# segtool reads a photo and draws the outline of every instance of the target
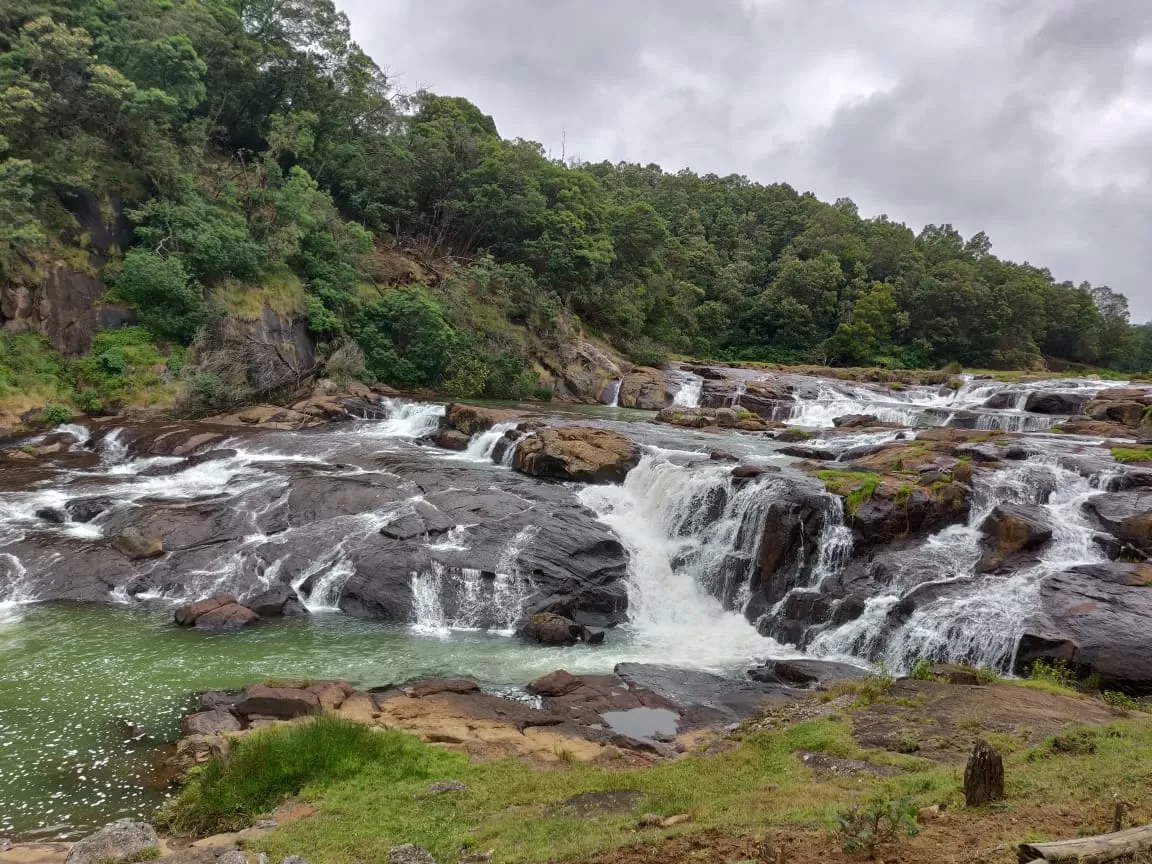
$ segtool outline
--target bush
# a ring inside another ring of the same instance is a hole
[[[961,375],[964,371],[964,368],[962,364],[957,361],[952,361],[941,368],[940,371],[951,376]]]
[[[166,383],[158,370],[166,360],[151,340],[150,332],[141,327],[129,327],[118,330],[102,332],[96,335],[90,354],[73,361],[70,371],[75,385],[84,400],[80,407],[88,413],[101,413],[109,407],[128,402],[146,400],[150,390],[162,389]]]
[[[1060,687],[1074,688],[1076,683],[1076,675],[1063,660],[1054,660],[1050,662],[1042,660],[1036,660],[1032,665],[1029,676],[1030,680],[1044,681]]]
[[[237,741],[227,762],[216,758],[192,776],[182,793],[161,812],[157,825],[171,832],[198,835],[237,830],[252,824],[256,817],[274,807],[285,797],[299,794],[306,788],[315,793],[370,768],[374,784],[386,785],[426,780],[445,775],[463,764],[462,758],[426,745],[413,736],[393,730],[382,731],[332,715],[322,715],[313,721],[256,732]]]
[[[1124,693],[1116,691],[1104,691],[1101,695],[1102,700],[1110,706],[1129,711],[1135,711],[1148,712],[1152,711],[1152,707],[1146,703],[1136,699]]]
[[[36,415],[35,424],[48,428],[52,428],[71,421],[73,417],[73,413],[71,409],[66,406],[60,405],[49,405]]]
[[[894,799],[882,796],[872,798],[862,806],[858,805],[836,814],[836,832],[839,837],[843,851],[849,854],[864,852],[871,859],[875,859],[879,846],[898,842],[903,835],[914,836],[920,832],[916,820],[916,811],[908,798]]]
[[[182,344],[188,344],[199,329],[211,319],[212,313],[198,291],[193,288],[181,262],[178,257],[166,257],[134,248],[125,255],[122,270],[115,282],[115,292],[118,297],[136,308],[142,325],[158,338],[171,339]]]
[[[0,398],[11,392],[51,392],[56,390],[65,367],[63,359],[42,336],[30,333],[12,334],[0,331]]]
[[[342,340],[335,345],[334,349],[325,364],[325,371],[327,376],[343,386],[353,381],[363,379],[365,372],[365,354],[353,340]]]
[[[917,660],[913,666],[911,672],[911,678],[918,680],[935,680],[935,675],[933,671],[934,667],[934,663],[930,658],[922,657]]]
[[[440,306],[434,300],[418,289],[403,288],[389,291],[380,299],[364,305],[350,321],[353,336],[366,354],[366,369],[379,380],[396,387],[412,389],[438,386],[446,374],[451,350],[455,347],[455,335],[443,316]]]

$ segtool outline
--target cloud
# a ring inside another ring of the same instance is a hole
[[[338,0],[349,15],[357,39],[405,90],[422,87],[469,98],[494,117],[503,135],[541,141],[555,156],[647,162],[791,184],[828,200],[851,196],[864,214],[885,213],[916,228],[927,222],[951,222],[966,235],[986,230],[1000,255],[1049,267],[1057,278],[1106,284],[1127,294],[1136,320],[1152,318],[1152,5],[1145,0],[767,0],[436,0]]]

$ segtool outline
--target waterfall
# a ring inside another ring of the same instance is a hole
[[[373,423],[368,428],[370,434],[386,437],[413,439],[420,438],[435,432],[445,414],[445,406],[440,404],[413,402],[400,399],[391,398],[382,400],[382,404],[388,414],[388,419]]]
[[[115,466],[124,463],[128,458],[127,445],[123,440],[124,431],[121,427],[112,430],[100,440],[99,445],[102,464],[106,466]]]
[[[854,654],[882,660],[894,670],[908,670],[920,656],[946,662],[967,663],[1009,670],[1025,622],[1036,609],[1040,584],[1046,576],[1079,564],[1104,561],[1104,553],[1093,541],[1096,529],[1081,512],[1084,502],[1105,488],[1097,477],[1088,478],[1058,466],[1051,457],[1036,455],[1012,468],[976,479],[974,504],[967,525],[947,528],[926,540],[921,546],[893,557],[895,578],[882,592],[868,600],[862,617],[837,629],[820,633],[810,647],[816,655]],[[998,503],[1032,503],[1045,509],[1055,532],[1052,540],[1038,553],[1038,564],[1017,569],[1007,576],[975,574],[974,569],[980,554],[980,525]],[[893,621],[890,614],[909,591],[949,585],[946,595],[933,599],[929,596],[904,622]],[[922,582],[924,573],[934,574],[932,580]]]
[[[739,611],[747,600],[748,580],[755,566],[765,513],[775,498],[773,482],[734,485],[730,468],[697,463],[689,467],[672,461],[667,452],[652,448],[619,486],[589,486],[580,491],[580,499],[611,527],[629,551],[629,628],[647,645],[654,646],[667,662],[701,666],[729,664],[734,657],[762,655],[773,643],[762,638]]]
[[[494,424],[490,429],[475,435],[471,438],[465,451],[446,458],[476,462],[492,462],[493,452],[497,444],[508,431],[515,429],[518,423],[514,421]],[[510,464],[511,457],[515,449],[514,445],[505,449],[503,464]]]
[[[680,407],[693,408],[699,408],[703,387],[703,380],[701,376],[690,373],[682,373],[687,376],[674,396],[672,405]]]
[[[623,379],[617,379],[606,386],[601,403],[610,407],[619,407],[619,396],[623,383]]]
[[[739,408],[741,399],[746,392],[746,382],[742,380],[736,380],[730,404],[730,408]]]

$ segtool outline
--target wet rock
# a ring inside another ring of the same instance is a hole
[[[513,464],[516,470],[532,476],[592,483],[621,483],[631,469],[639,462],[639,450],[633,442],[618,433],[590,427],[544,428],[527,436],[519,443],[514,456]]]
[[[442,694],[468,695],[481,693],[479,685],[468,679],[419,679],[405,683],[399,688],[406,696],[417,699]]]
[[[631,687],[653,693],[680,709],[682,715],[692,718],[692,707],[708,709],[709,722],[714,725],[721,719],[739,720],[757,714],[766,703],[791,699],[786,689],[777,684],[759,682],[694,670],[645,664],[622,663],[615,666],[615,674]]]
[[[145,535],[138,529],[134,527],[129,527],[122,530],[115,538],[112,543],[113,548],[130,560],[138,560],[158,557],[164,554],[165,549],[163,540],[155,535]]]
[[[571,645],[581,641],[583,627],[572,620],[553,613],[544,612],[532,615],[518,631],[523,639],[543,644],[556,645]]]
[[[835,461],[838,455],[835,451],[824,448],[819,448],[802,445],[790,445],[780,449],[778,452],[782,455],[803,459],[810,459],[820,461]]]
[[[1141,694],[1152,692],[1152,655],[1147,648],[1147,634],[1152,628],[1152,565],[1111,563],[1079,566],[1045,578],[1041,584],[1039,612],[1026,621],[1017,652],[1017,669],[1025,673],[1036,660],[1062,660],[1081,673],[1099,675],[1102,688]]]
[[[800,687],[824,689],[841,682],[862,679],[868,676],[868,670],[849,664],[839,662],[803,659],[771,661],[747,673],[755,680],[772,681]]]
[[[1120,542],[1145,554],[1152,554],[1152,488],[1138,488],[1123,492],[1109,493],[1091,498],[1082,506],[1084,510],[1101,528],[1117,538]]]
[[[780,473],[780,468],[776,466],[760,466],[754,465],[742,464],[733,468],[731,473],[734,480],[740,483],[755,479],[767,474],[776,474]]]
[[[816,544],[827,515],[827,501],[821,489],[813,484],[773,481],[771,502],[764,510],[759,555],[751,586],[754,597],[758,602],[750,604],[746,614],[757,616],[784,597],[792,589],[807,582],[811,567],[817,559]]]
[[[238,603],[234,603],[221,606],[198,616],[193,626],[197,629],[215,632],[224,632],[236,630],[258,623],[260,619],[258,615],[250,609]]]
[[[228,737],[221,735],[206,736],[202,735],[192,735],[181,739],[177,744],[175,753],[166,760],[166,764],[184,771],[199,765],[204,765],[216,759],[224,760],[228,758],[231,750],[231,745]]]
[[[291,586],[284,584],[277,584],[265,591],[245,600],[244,604],[261,618],[292,617],[299,617],[307,615],[308,611],[296,592]]]
[[[901,476],[883,478],[871,496],[856,507],[855,512],[850,514],[857,554],[866,549],[889,543],[896,539],[933,533],[949,525],[964,522],[969,514],[971,488],[954,482],[931,488],[911,485]]]
[[[725,451],[716,450],[711,452],[709,457],[711,461],[716,461],[733,462],[738,461],[737,457]]]
[[[975,443],[967,443],[956,446],[955,453],[956,457],[961,458],[967,457],[976,462],[985,463],[996,463],[1001,461],[1005,454],[1000,449],[990,445]]]
[[[285,687],[273,687],[262,684],[253,684],[245,688],[244,696],[235,706],[235,713],[241,716],[257,716],[290,719],[317,713],[321,710],[320,700],[316,694],[307,690]]]
[[[65,858],[65,864],[126,864],[145,860],[150,857],[157,857],[159,853],[159,837],[150,824],[123,818],[108,825],[74,844]]]
[[[174,614],[175,623],[181,626],[195,626],[202,616],[227,608],[238,605],[236,597],[230,594],[218,594],[178,608]]]
[[[1004,565],[1020,554],[1037,551],[1052,539],[1053,527],[1044,509],[1037,505],[1005,503],[996,506],[980,525],[984,553],[977,567],[978,572],[988,572]]]
[[[1081,413],[1090,399],[1087,395],[1077,393],[1035,392],[1029,395],[1025,405],[1025,410],[1029,412],[1050,415],[1076,415]]]
[[[1115,422],[1133,428],[1140,426],[1145,414],[1145,406],[1138,402],[1104,402],[1096,401],[1088,404],[1084,412],[1094,420]]]
[[[854,429],[872,427],[883,425],[877,416],[868,414],[851,414],[833,418],[833,426],[837,428]]]
[[[34,515],[41,520],[55,524],[62,524],[68,521],[68,513],[63,508],[55,507],[46,507],[36,510]]]
[[[115,505],[114,499],[102,496],[95,496],[75,499],[65,503],[65,509],[71,517],[74,522],[83,523],[88,523],[92,521]]]
[[[211,690],[200,694],[197,698],[195,711],[200,712],[214,711],[218,710],[230,711],[243,696],[243,690],[227,691]]]
[[[182,720],[182,731],[185,736],[199,735],[212,736],[233,732],[240,731],[242,727],[238,719],[229,711],[222,709],[217,709],[186,715]]]
[[[775,440],[785,443],[795,443],[808,441],[812,437],[811,433],[803,429],[790,427],[782,430],[775,434]]]
[[[520,412],[454,403],[447,406],[445,416],[445,423],[448,428],[469,437],[481,432],[486,431],[498,423],[509,422],[521,416]]]

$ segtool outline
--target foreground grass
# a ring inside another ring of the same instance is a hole
[[[228,767],[210,765],[197,776],[169,812],[170,825],[202,833],[250,823],[283,796],[298,795],[321,805],[317,816],[273,831],[257,843],[274,860],[297,853],[314,864],[386,861],[390,846],[413,842],[448,862],[469,851],[494,852],[493,859],[503,862],[563,861],[671,834],[705,831],[758,832],[773,826],[829,826],[837,810],[869,796],[908,797],[914,806],[959,806],[962,768],[887,752],[861,751],[850,736],[850,718],[836,716],[800,723],[785,730],[748,732],[731,750],[713,755],[695,755],[648,769],[613,770],[580,764],[547,771],[512,760],[474,764],[401,733],[352,729],[343,721],[328,717],[307,725],[276,729],[240,742]],[[1116,795],[1152,795],[1152,723],[1126,720],[1088,734],[1091,744],[1071,753],[1049,742],[1038,748],[1004,741],[1008,781],[1007,808],[1066,807],[1107,816]],[[887,779],[866,774],[831,778],[812,774],[795,755],[804,750],[898,766],[905,773]],[[628,813],[579,814],[564,804],[576,794],[633,789],[642,794],[637,806]],[[670,830],[636,828],[642,813],[691,814],[692,822]],[[425,787],[435,779],[461,780],[469,790],[434,796]],[[1002,818],[1003,810],[970,812],[972,820]]]

